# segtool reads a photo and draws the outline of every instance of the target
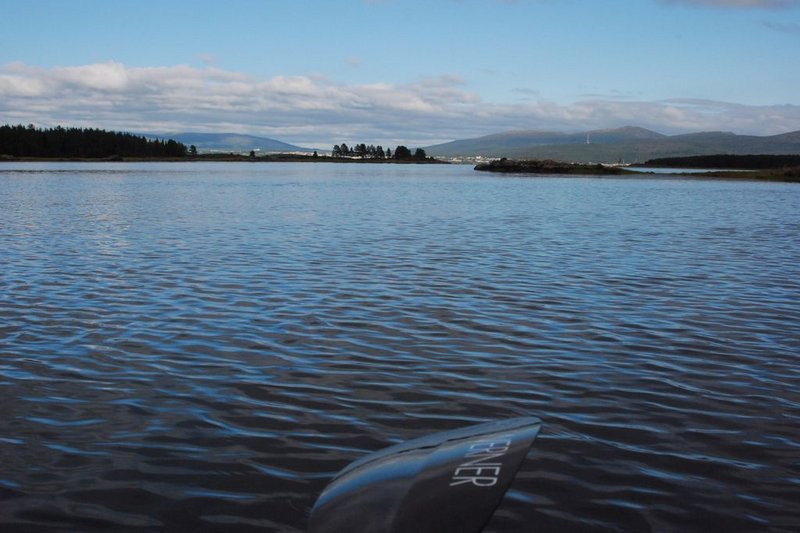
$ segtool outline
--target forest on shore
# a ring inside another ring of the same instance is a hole
[[[32,125],[0,126],[0,158],[61,158],[94,159],[119,157],[140,158],[183,158],[190,152],[185,145],[174,140],[149,139],[129,133],[122,133],[89,128],[64,128],[60,126],[48,129],[37,128]]]
[[[35,160],[39,159],[86,160],[180,160],[233,161],[274,161],[317,162],[321,161],[354,162],[442,163],[427,156],[424,149],[418,148],[413,152],[404,145],[397,146],[394,151],[373,145],[357,144],[351,147],[344,143],[334,146],[330,157],[325,156],[298,154],[268,154],[257,156],[253,149],[248,156],[241,153],[224,153],[218,152],[199,154],[194,144],[188,148],[182,143],[172,139],[153,139],[138,135],[92,128],[80,128],[72,127],[38,128],[33,125],[2,125],[0,129],[0,160]]]
[[[400,145],[395,148],[394,153],[389,147],[384,151],[383,146],[367,145],[363,143],[354,145],[350,148],[346,143],[339,144],[334,145],[330,155],[335,158],[352,158],[378,160],[408,160],[425,161],[429,159],[424,149],[418,148],[412,153],[410,149],[404,145]]]

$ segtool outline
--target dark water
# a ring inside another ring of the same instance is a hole
[[[468,167],[269,164],[2,165],[0,175],[0,530],[302,531],[315,498],[335,472],[366,452],[432,432],[530,412],[544,419],[544,429],[488,531],[798,531],[800,525],[800,185],[658,178],[510,178],[475,173]]]

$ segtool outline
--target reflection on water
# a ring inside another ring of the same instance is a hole
[[[624,531],[796,530],[800,524],[800,369],[800,187],[791,184],[635,178],[511,178],[473,173],[468,167],[272,164],[3,164],[0,168],[0,433],[0,523],[7,530],[218,530],[303,531],[312,502],[335,472],[368,451],[439,430],[528,413],[543,418],[543,431],[487,531]]]

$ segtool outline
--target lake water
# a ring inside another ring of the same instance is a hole
[[[487,531],[798,531],[800,525],[800,185],[654,177],[510,177],[474,172],[470,167],[333,164],[38,164],[2,163],[0,171],[0,528],[6,531],[303,531],[314,499],[337,471],[369,451],[432,432],[523,414],[540,416],[544,428]]]

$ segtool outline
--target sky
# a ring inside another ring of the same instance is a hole
[[[300,145],[326,148],[338,142],[420,146],[511,130],[580,131],[635,125],[670,134],[704,131],[730,131],[741,134],[772,135],[800,129],[800,0],[341,0],[337,1],[267,0],[185,1],[153,0],[0,0],[0,123],[90,127],[146,133],[231,132],[265,136]]]

